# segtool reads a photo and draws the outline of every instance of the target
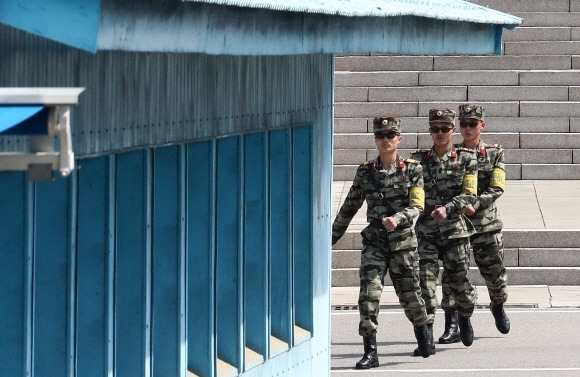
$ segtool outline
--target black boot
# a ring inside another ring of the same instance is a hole
[[[510,329],[510,322],[508,317],[503,308],[503,303],[496,303],[492,301],[490,304],[490,309],[495,319],[496,328],[503,334],[509,333]]]
[[[439,344],[448,344],[455,343],[460,341],[460,337],[458,329],[457,318],[458,318],[458,314],[456,309],[453,308],[445,311],[445,329],[443,335],[439,339]]]
[[[364,354],[360,361],[356,363],[356,369],[367,369],[377,367],[379,366],[379,362],[377,352],[376,339],[376,335],[369,336],[363,337],[364,349]]]
[[[418,347],[413,354],[417,356],[421,355],[424,359],[435,353],[435,348],[433,342],[433,335],[432,324],[427,325],[420,326],[418,327],[414,327],[415,336],[417,340]]]
[[[412,357],[413,356],[417,356],[415,357],[422,356],[422,355],[418,347],[413,351]],[[436,350],[434,342],[431,346],[431,351],[430,355],[434,355],[436,354]]]
[[[474,336],[474,332],[470,322],[470,319],[462,316],[460,313],[458,316],[458,323],[460,331],[460,338],[463,344],[468,347],[473,343]]]

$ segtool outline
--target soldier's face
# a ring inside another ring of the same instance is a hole
[[[380,153],[383,152],[387,153],[396,151],[401,140],[401,136],[390,132],[387,133],[381,133],[375,134],[375,143],[377,148]]]
[[[481,132],[485,126],[485,122],[480,121],[475,119],[460,119],[460,131],[463,138],[465,142],[470,143],[475,143],[479,142]]]
[[[451,143],[452,137],[455,132],[455,127],[448,123],[441,123],[437,122],[435,123],[430,123],[430,134],[432,138],[435,145],[438,146],[443,146]]]

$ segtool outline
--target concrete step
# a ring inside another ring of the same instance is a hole
[[[580,267],[547,267],[543,268],[535,267],[506,267],[508,278],[508,284],[515,285],[556,285],[567,286],[580,285]],[[337,269],[332,271],[331,283],[333,287],[355,287],[359,285],[359,268],[351,269]],[[470,267],[469,278],[472,284],[477,285],[485,285],[484,280],[479,273],[477,267]],[[384,278],[384,285],[393,285],[388,275]]]
[[[471,3],[477,4],[488,7],[508,13],[521,12],[568,12],[572,4],[575,4],[577,0],[552,0],[548,1],[526,0],[512,0],[508,1],[502,0],[470,0]]]
[[[580,267],[580,248],[577,247],[573,248],[523,248],[508,248],[504,249],[504,262],[507,267]],[[357,250],[332,250],[332,269],[358,269],[360,264],[360,248]],[[476,266],[472,256],[471,255],[471,265]]]
[[[570,27],[517,27],[511,30],[504,30],[503,36],[503,40],[507,42],[522,41],[559,41],[578,40],[578,28]]]
[[[580,163],[570,164],[528,164],[524,163],[516,164],[507,163],[506,166],[506,174],[509,179],[516,180],[574,180],[580,178]],[[355,165],[333,165],[333,175],[335,180],[348,181],[352,181],[359,164]],[[365,158],[361,163],[367,160]]]
[[[391,114],[396,114],[400,117],[412,117],[423,116],[427,117],[430,109],[435,108],[447,108],[456,109],[462,101],[454,101],[438,102],[427,101],[424,102],[339,102],[335,104],[335,116],[339,118],[362,118],[368,116],[368,114],[382,114],[387,111]],[[481,105],[485,107],[487,113],[497,116],[530,117],[561,117],[565,115],[571,118],[580,118],[580,101],[503,101],[499,102],[480,102]]]
[[[580,19],[578,5],[572,8],[571,6],[570,12],[566,11],[556,12],[542,12],[524,11],[511,13],[514,15],[523,18],[522,27],[535,27],[539,26],[546,27],[580,27]],[[509,3],[506,0],[505,3]],[[545,3],[549,3],[547,0]]]
[[[544,117],[510,117],[486,116],[486,122],[485,133],[492,132],[522,132],[526,133],[543,132],[557,133],[580,132],[580,118],[558,117],[551,117],[548,123]],[[368,133],[372,133],[372,118],[362,117],[356,118],[335,118],[335,133],[339,134]],[[426,132],[428,126],[427,119],[427,115],[420,117],[404,117],[402,120],[402,126],[403,134],[412,133],[419,133]]]
[[[580,229],[521,229],[507,228],[503,230],[504,238],[504,248],[509,249],[509,248],[560,249],[574,249],[579,247],[580,243]],[[335,250],[360,250],[361,246],[361,237],[358,231],[347,231],[341,239],[336,244],[333,248]]]
[[[541,55],[572,55],[580,53],[580,41],[568,41],[522,41],[512,42],[508,41],[504,42],[504,53],[506,56],[521,55],[532,55],[536,54]],[[580,13],[578,13],[578,17],[580,17]]]
[[[493,132],[486,132],[484,138],[489,143],[497,143],[502,145],[504,149],[560,149],[565,150],[580,149],[580,133],[525,133]],[[334,135],[335,149],[375,149],[373,134],[361,133],[344,134],[338,133]],[[434,144],[430,134],[426,133],[402,133],[402,138],[399,147],[402,149],[420,149],[429,148]],[[462,140],[460,132],[456,132],[452,138],[453,143],[458,143]]]
[[[452,87],[462,88],[466,86],[470,87],[487,86],[493,87],[544,86],[554,86],[575,87],[580,86],[580,69],[569,69],[562,70],[531,70],[523,71],[514,69],[498,70],[475,70],[471,69],[457,70],[402,71],[396,72],[385,71],[365,72],[349,72],[341,71],[335,73],[335,94],[344,97],[345,93],[354,88],[368,89],[373,88],[388,88],[395,91],[402,91],[414,87],[424,91],[429,87],[443,87],[450,91]],[[399,99],[394,102],[406,102]],[[346,98],[345,102],[353,101]]]
[[[570,85],[527,85],[511,86],[489,85],[478,85],[440,86],[435,85],[425,86],[397,87],[392,86],[386,87],[368,87],[364,86],[338,87],[334,91],[336,103],[345,102],[440,102],[444,101],[453,102],[489,102],[512,101],[580,101],[580,86]]]
[[[382,74],[390,73],[395,74],[418,72],[460,70],[492,71],[497,70],[567,70],[580,68],[574,66],[572,56],[568,55],[539,55],[533,56],[529,55],[475,56],[438,56],[422,57],[400,56],[339,56],[335,57],[336,86],[358,86],[344,80],[349,76],[341,77],[346,73],[369,73],[369,77],[378,77]],[[369,79],[369,86],[385,86],[383,85],[373,85],[374,81]]]
[[[547,165],[552,164],[576,164],[580,163],[580,150],[562,149],[504,149],[505,159],[508,163],[515,164],[543,164]],[[345,165],[356,166],[377,156],[377,149],[334,149],[334,165]],[[417,149],[407,149],[401,148],[399,151],[400,156],[407,157]],[[485,139],[490,143],[494,141],[488,138]]]
[[[580,101],[580,93],[579,86],[562,85],[558,86],[542,85],[528,86],[522,85],[516,86],[462,85],[464,86],[422,86],[400,87],[339,87],[335,89],[335,102],[416,102],[425,101],[476,102],[521,101]]]
[[[504,249],[506,267],[508,271],[509,283],[515,285],[536,285],[540,284],[567,285],[576,285],[580,284],[580,229],[504,229]],[[332,256],[332,286],[357,286],[361,244],[359,232],[348,232],[335,244]],[[485,284],[483,280],[475,267],[471,267],[470,272],[470,280],[477,285]],[[386,278],[385,285],[391,285],[390,279]],[[472,257],[472,266],[475,265]]]

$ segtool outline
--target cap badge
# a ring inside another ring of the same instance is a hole
[[[443,115],[442,111],[437,111],[436,115],[440,117],[441,116]]]
[[[388,121],[389,120],[386,119],[382,120],[382,124],[383,126],[387,126],[388,125]]]

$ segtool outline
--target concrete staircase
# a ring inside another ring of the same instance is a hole
[[[427,117],[429,109],[435,107],[449,107],[455,110],[460,102],[474,102],[484,105],[487,116],[485,140],[504,145],[508,179],[580,179],[580,0],[552,0],[548,1],[524,0],[478,0],[473,2],[492,7],[524,18],[521,27],[504,32],[504,56],[336,56],[336,63],[334,176],[336,180],[351,180],[358,164],[374,156],[374,143],[371,136],[373,116],[388,114],[401,116],[403,132],[402,155],[408,155],[413,149],[430,147],[431,139],[427,131]]]
[[[580,239],[580,230],[572,230],[560,231],[533,229],[535,230],[504,229],[504,259],[508,273],[508,285],[580,285],[580,248],[578,248],[578,239]],[[358,276],[360,261],[361,238],[359,232],[347,232],[343,238],[337,242],[333,251],[332,268],[332,286],[338,287],[351,286],[359,286]],[[472,260],[469,276],[472,283],[476,285],[485,285],[484,281]],[[388,275],[385,279],[385,285],[392,285]]]
[[[428,109],[435,107],[457,108],[458,104],[468,102],[481,104],[485,107],[487,124],[484,135],[485,142],[502,144],[505,150],[507,175],[509,180],[580,180],[580,0],[552,0],[548,1],[524,0],[473,0],[478,3],[522,17],[524,21],[520,27],[504,32],[504,54],[500,56],[336,56],[334,181],[352,181],[356,168],[360,163],[376,156],[372,134],[372,118],[377,115],[396,115],[402,118],[403,137],[401,154],[406,157],[415,149],[431,147],[432,142],[427,130]],[[580,285],[580,230],[505,229],[505,230],[506,264],[509,270],[509,284],[516,285],[550,284],[555,285]],[[358,286],[358,270],[360,254],[360,231],[350,231],[334,246],[332,286]],[[475,284],[484,284],[478,272],[469,274]],[[460,140],[459,131],[455,137]]]

